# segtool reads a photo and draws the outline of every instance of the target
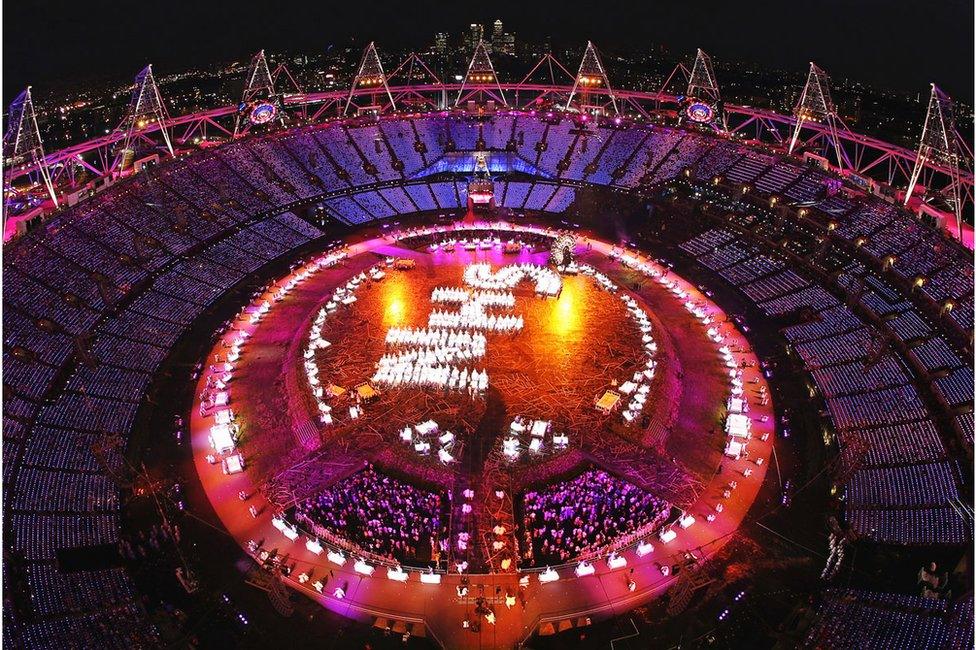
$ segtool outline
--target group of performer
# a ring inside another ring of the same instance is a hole
[[[497,272],[493,271],[490,264],[485,263],[469,264],[464,270],[464,281],[466,285],[481,289],[496,290],[511,289],[527,277],[535,281],[535,292],[540,295],[555,296],[560,293],[562,286],[562,279],[557,272],[547,267],[526,263],[502,266]]]
[[[441,388],[449,390],[467,391],[471,394],[480,393],[488,389],[488,375],[486,370],[462,369],[452,365],[424,365],[417,362],[407,361],[388,365],[380,364],[371,380],[377,384],[390,387],[410,385]]]

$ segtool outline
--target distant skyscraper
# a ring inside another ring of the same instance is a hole
[[[466,49],[473,51],[479,42],[483,40],[484,34],[484,29],[483,25],[474,23],[470,25],[464,37],[464,44]]]
[[[492,41],[496,46],[500,42],[503,37],[504,33],[504,28],[501,19],[496,19],[493,25]]]
[[[497,19],[493,24],[491,45],[493,52],[507,55],[514,55],[515,51],[515,35],[504,31],[504,26],[501,20]]]
[[[446,54],[448,48],[449,38],[449,34],[445,32],[437,32],[434,37],[434,49],[437,54],[441,55]]]
[[[501,53],[507,55],[515,55],[515,34],[506,32],[493,41],[493,48],[495,52]]]

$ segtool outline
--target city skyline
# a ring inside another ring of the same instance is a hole
[[[551,35],[555,9],[502,2],[486,7],[436,7],[422,2],[416,11],[401,15],[390,2],[373,3],[367,7],[330,7],[327,13],[308,7],[256,18],[253,12],[232,11],[229,3],[211,3],[195,9],[190,25],[173,14],[171,5],[151,0],[160,10],[117,16],[113,3],[101,2],[41,8],[22,4],[4,8],[8,25],[24,25],[32,28],[8,30],[4,45],[4,90],[6,102],[25,85],[51,87],[99,74],[128,74],[150,62],[163,71],[246,57],[262,47],[270,52],[324,52],[368,39],[376,41],[381,49],[422,49],[433,45],[438,31],[457,37],[475,24],[483,24],[485,41],[492,41],[494,20],[502,19],[506,33],[517,35],[518,42],[542,42]],[[751,63],[767,67],[803,69],[811,59],[834,74],[890,90],[910,92],[935,82],[962,101],[973,103],[973,42],[963,34],[972,23],[972,6],[959,2],[945,3],[936,11],[910,3],[878,5],[870,2],[850,6],[833,0],[816,0],[797,21],[781,15],[765,3],[712,9],[707,20],[692,17],[685,8],[667,5],[615,11],[614,7],[579,13],[572,2],[560,4],[557,48],[591,40],[608,52],[640,52],[664,46],[676,54],[703,48],[719,60]],[[396,16],[396,20],[376,22],[367,18],[373,14]],[[884,38],[866,39],[858,36],[873,33]]]

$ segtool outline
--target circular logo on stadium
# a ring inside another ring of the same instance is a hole
[[[697,123],[708,123],[712,121],[715,113],[713,108],[709,104],[698,101],[693,101],[686,109],[686,114],[689,119]]]
[[[264,102],[253,105],[249,117],[250,122],[255,125],[260,125],[268,123],[276,117],[278,111],[274,104]]]

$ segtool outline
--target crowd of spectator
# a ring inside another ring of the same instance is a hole
[[[373,554],[404,563],[424,562],[430,560],[441,539],[447,536],[446,502],[441,496],[380,472],[371,465],[336,484],[296,507],[296,518],[309,524],[316,530],[323,529]]]
[[[552,484],[540,490],[525,492],[523,500],[523,518],[525,542],[523,558],[529,565],[554,565],[568,562],[589,552],[612,544],[622,536],[666,520],[670,509],[666,502],[632,484],[601,470],[591,469],[572,479]]]

